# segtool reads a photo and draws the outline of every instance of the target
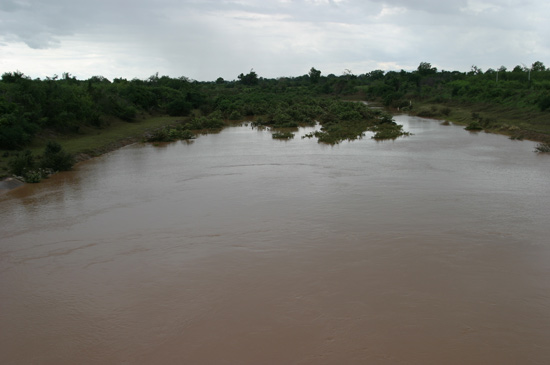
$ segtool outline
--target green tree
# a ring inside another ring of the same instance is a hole
[[[542,62],[538,61],[537,61],[532,64],[532,71],[546,71],[546,68]]]
[[[246,75],[245,76],[242,72],[238,77],[242,84],[249,86],[253,86],[258,84],[258,77],[255,71],[254,72],[253,69]]]
[[[311,83],[315,84],[319,82],[321,76],[321,72],[320,70],[316,70],[313,66],[308,73]]]
[[[419,74],[423,76],[427,75],[434,74],[437,72],[437,68],[433,67],[432,66],[430,63],[426,62],[421,62],[418,67],[417,70]]]

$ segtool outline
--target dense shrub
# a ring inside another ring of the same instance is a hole
[[[58,143],[53,141],[49,141],[46,146],[40,163],[41,167],[45,169],[50,169],[54,171],[65,171],[70,170],[73,166],[75,161],[73,156],[62,149],[61,145]]]
[[[29,149],[19,153],[9,161],[8,165],[11,173],[17,176],[23,176],[29,171],[35,169],[36,165],[34,157]]]

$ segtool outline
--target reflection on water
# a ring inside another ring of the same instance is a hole
[[[535,144],[484,133],[470,134],[456,126],[445,126],[435,121],[399,116],[397,121],[415,136],[377,143],[369,138],[335,146],[320,145],[313,140],[298,138],[312,130],[303,128],[289,141],[273,140],[269,131],[236,126],[188,143],[174,143],[157,146],[136,144],[78,165],[76,171],[58,174],[41,184],[23,186],[0,197],[0,269],[1,275],[0,348],[4,363],[74,364],[139,363],[361,364],[368,363],[545,363],[550,357],[550,252],[549,248],[550,158],[532,153]]]

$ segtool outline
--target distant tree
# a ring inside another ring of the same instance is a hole
[[[374,70],[367,73],[366,76],[368,79],[373,81],[383,79],[384,77],[384,71],[382,70]]]
[[[218,77],[216,80],[216,84],[221,84],[225,83],[225,81],[222,77]]]
[[[522,66],[518,65],[517,65],[513,68],[512,72],[523,72],[524,70],[524,68]]]
[[[471,68],[471,70],[469,74],[476,75],[482,74],[483,73],[482,69],[475,65],[472,65]]]
[[[10,83],[14,83],[22,79],[29,79],[29,78],[19,71],[14,71],[16,72],[7,72],[3,74],[1,78],[3,82]]]
[[[106,78],[100,75],[96,76],[92,76],[88,81],[89,81],[93,83],[110,83],[110,81]]]
[[[321,74],[321,72],[320,70],[316,70],[313,66],[308,73],[311,82],[315,84],[319,82]]]
[[[252,68],[251,71],[246,75],[245,76],[242,72],[238,77],[242,84],[249,86],[257,85],[258,83],[258,77],[256,73]]]
[[[433,67],[432,66],[430,63],[426,62],[421,62],[418,67],[417,70],[419,74],[423,76],[427,75],[434,74],[437,72],[437,68]]]
[[[546,69],[546,68],[542,62],[538,61],[537,61],[532,64],[532,71],[545,71]]]
[[[155,74],[150,76],[147,81],[150,83],[155,84],[159,81],[159,74],[157,71]]]

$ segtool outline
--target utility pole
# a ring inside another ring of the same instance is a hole
[[[522,63],[522,64],[524,67],[528,72],[528,80],[530,83],[530,78],[531,68],[527,68],[527,67],[526,65]]]

